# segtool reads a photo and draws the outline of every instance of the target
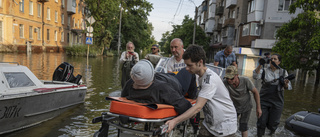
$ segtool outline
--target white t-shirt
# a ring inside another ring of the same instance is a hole
[[[198,96],[204,98],[208,100],[204,107],[203,108],[205,119],[203,122],[203,124],[207,129],[210,133],[216,136],[226,136],[232,134],[234,134],[237,130],[237,115],[236,110],[230,97],[227,89],[219,76],[214,72],[208,68],[207,69],[203,76],[199,78],[200,91]]]
[[[183,59],[182,59],[178,62],[173,55],[169,60],[167,64],[167,71],[175,72],[179,72],[181,69],[186,67],[186,64],[185,64]]]

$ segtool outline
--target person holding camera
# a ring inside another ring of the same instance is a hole
[[[126,81],[130,79],[130,73],[131,69],[134,65],[135,64],[139,61],[139,56],[137,52],[134,52],[135,47],[133,43],[129,41],[126,45],[126,51],[122,52],[120,59],[120,63],[122,66],[122,75],[121,84],[122,88],[123,88],[126,82]]]
[[[258,118],[257,125],[257,136],[260,137],[265,134],[265,128],[268,128],[270,131],[270,135],[274,134],[280,122],[280,119],[284,104],[284,89],[290,90],[292,89],[291,84],[289,80],[294,79],[294,76],[288,76],[288,72],[284,69],[280,68],[279,65],[281,62],[281,56],[278,54],[274,54],[271,56],[271,60],[269,64],[263,64],[266,63],[263,58],[259,60],[259,64],[257,68],[253,72],[253,79],[262,79],[262,86],[260,92],[260,102],[261,106],[262,114],[260,118]]]

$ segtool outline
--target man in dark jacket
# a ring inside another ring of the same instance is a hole
[[[178,114],[182,114],[192,106],[190,102],[186,100],[182,94],[182,87],[178,80],[173,76],[169,74],[162,73],[158,73],[154,72],[153,64],[147,60],[141,60],[133,67],[130,74],[131,78],[126,84],[122,90],[121,97],[125,97],[130,100],[132,100],[143,103],[152,103],[167,104],[172,105]]]

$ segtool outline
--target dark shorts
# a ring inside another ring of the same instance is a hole
[[[240,114],[239,125],[239,131],[243,132],[248,130],[248,123],[250,116],[251,112],[251,108],[250,110],[242,113],[237,113],[238,117]]]

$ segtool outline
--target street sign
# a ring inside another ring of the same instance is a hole
[[[86,33],[86,36],[89,37],[93,37],[93,34],[91,33]]]
[[[86,44],[88,44],[92,45],[93,43],[93,38],[91,37],[86,37]]]
[[[87,28],[87,32],[92,33],[93,32],[93,28],[94,27],[90,26],[88,27]]]

